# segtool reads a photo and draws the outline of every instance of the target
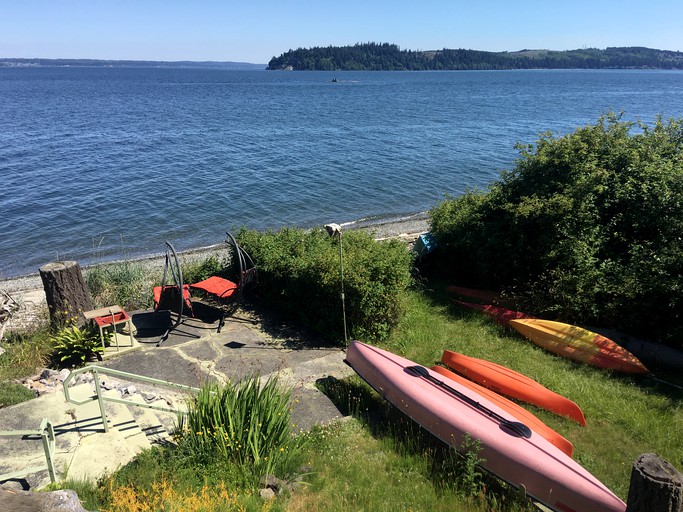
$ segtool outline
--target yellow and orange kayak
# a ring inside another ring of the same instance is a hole
[[[533,430],[570,457],[573,455],[573,446],[571,442],[549,427],[534,415],[530,412],[514,403],[502,396],[486,388],[466,379],[440,366],[432,366],[431,370],[444,376],[451,380],[460,384],[470,389],[499,407],[510,414]]]
[[[567,398],[552,391],[536,381],[511,369],[489,361],[468,356],[452,351],[445,350],[442,356],[443,363],[468,379],[497,393],[523,401],[571,419],[586,427],[586,421],[583,413],[578,405]]]
[[[536,344],[554,353],[580,362],[584,362],[600,368],[609,369],[625,373],[642,374],[650,374],[649,370],[630,352],[606,337],[580,327],[560,322],[538,319],[517,319],[509,321],[509,325]]]

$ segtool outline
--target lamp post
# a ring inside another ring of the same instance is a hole
[[[345,307],[344,279],[343,268],[343,257],[342,234],[341,227],[335,223],[324,225],[327,232],[330,237],[339,237],[340,272],[341,290],[341,295],[343,319],[344,336],[345,346],[348,346],[348,340]]]

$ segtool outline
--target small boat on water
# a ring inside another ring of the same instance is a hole
[[[442,356],[442,362],[447,366],[468,379],[497,393],[529,403],[569,418],[586,427],[586,421],[583,412],[576,403],[563,396],[556,393],[534,380],[509,368],[489,361],[468,356],[453,351],[445,350]]]
[[[482,467],[514,486],[522,488],[536,500],[556,510],[569,511],[593,511],[624,512],[626,507],[624,502],[588,471],[540,435],[509,413],[472,390],[433,371],[395,354],[354,340],[348,347],[345,361],[372,387],[385,399],[443,442],[456,448],[462,447],[467,436],[479,441],[481,449],[478,455],[483,459]]]
[[[530,412],[495,392],[466,379],[441,366],[432,366],[431,370],[474,391],[478,394],[512,415],[535,432],[539,434],[570,457],[573,455],[573,446],[571,442],[549,427],[538,418]]]
[[[641,374],[650,374],[649,370],[632,354],[627,350],[608,338],[580,327],[560,322],[538,319],[518,319],[509,321],[510,326],[536,344],[556,354],[581,362],[587,363],[597,367],[626,373]]]

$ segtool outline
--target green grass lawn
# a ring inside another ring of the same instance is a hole
[[[382,401],[360,378],[355,377],[342,381],[331,381],[321,387],[337,404],[351,414],[351,419],[311,431],[303,448],[301,473],[306,484],[265,503],[258,496],[258,490],[236,476],[240,470],[218,465],[190,467],[170,449],[156,449],[145,454],[91,490],[86,507],[108,510],[133,510],[130,504],[153,503],[152,510],[280,510],[287,511],[322,510],[445,510],[531,510],[528,503],[516,497],[516,492],[475,468],[476,447],[465,457],[456,454]],[[588,427],[531,406],[527,408],[574,444],[574,458],[625,500],[633,462],[641,453],[654,452],[683,470],[683,418],[681,390],[644,377],[619,375],[548,354],[512,331],[505,330],[482,315],[457,308],[441,292],[425,290],[407,293],[407,315],[382,347],[428,367],[439,361],[445,348],[499,363],[529,376],[577,403],[585,413]],[[683,385],[681,376],[655,373]],[[169,500],[165,509],[158,505],[164,496]]]
[[[486,359],[511,368],[532,378],[554,391],[571,399],[581,407],[587,420],[587,427],[532,406],[524,406],[574,444],[574,458],[625,500],[627,496],[632,464],[641,453],[654,452],[678,468],[683,468],[683,394],[679,388],[663,384],[647,377],[623,375],[602,370],[553,355],[537,347],[513,331],[504,329],[483,315],[463,310],[447,301],[442,293],[426,292],[410,293],[407,316],[392,337],[383,347],[429,367],[439,361],[445,348],[471,356]],[[679,386],[683,386],[683,376],[664,373],[660,375],[655,369],[655,374]]]

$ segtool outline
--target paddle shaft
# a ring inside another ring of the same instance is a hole
[[[449,393],[455,396],[464,402],[482,412],[493,419],[499,422],[502,426],[512,430],[520,436],[527,438],[531,438],[531,429],[523,423],[508,420],[497,413],[489,409],[480,403],[454,388],[431,375],[427,369],[418,365],[405,368],[410,372],[417,376],[421,377],[445,390]]]

